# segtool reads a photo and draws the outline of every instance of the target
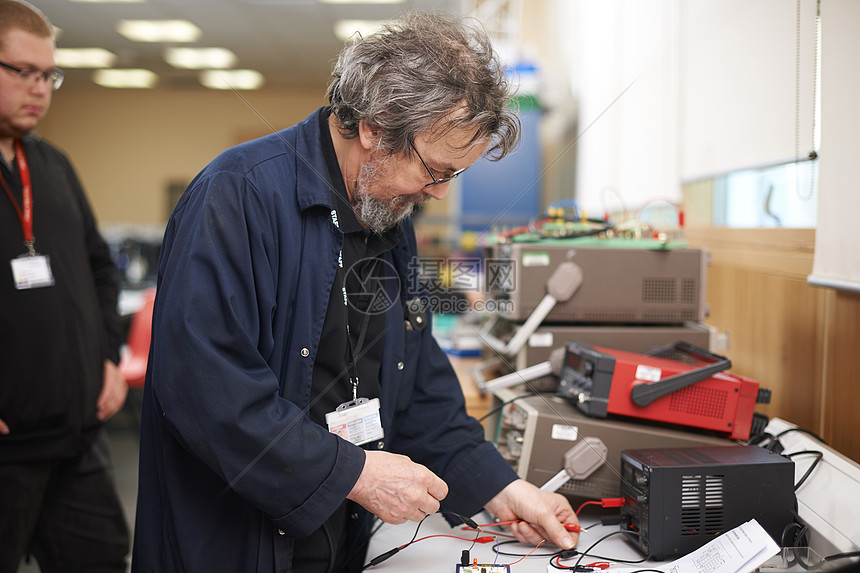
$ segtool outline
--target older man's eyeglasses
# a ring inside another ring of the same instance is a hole
[[[5,62],[0,61],[0,66],[15,73],[23,81],[31,85],[35,85],[39,80],[43,81],[54,90],[59,89],[63,82],[64,78],[64,73],[59,68],[48,72],[32,68],[20,68]]]
[[[426,164],[420,154],[415,147],[414,143],[410,142],[410,145],[417,156],[427,171],[433,181],[426,184],[425,188],[449,182],[457,177],[465,171],[467,167],[454,171],[451,175],[437,179],[433,174],[432,170]]]

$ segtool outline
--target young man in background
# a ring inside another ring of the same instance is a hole
[[[0,0],[0,191],[0,481],[0,573],[15,573],[24,554],[33,553],[42,571],[125,572],[129,540],[126,522],[115,488],[107,440],[102,424],[123,406],[128,387],[117,367],[122,331],[117,313],[118,277],[108,246],[97,232],[96,223],[78,178],[63,153],[31,134],[48,111],[53,91],[62,84],[62,72],[55,68],[53,28],[41,12],[23,1]]]

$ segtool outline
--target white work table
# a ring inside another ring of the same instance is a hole
[[[377,566],[367,569],[368,572],[455,573],[463,550],[470,549],[470,557],[478,560],[479,564],[511,565],[511,573],[546,573],[550,557],[558,548],[551,545],[542,545],[529,557],[517,562],[524,555],[535,549],[534,545],[507,543],[498,546],[499,552],[519,555],[496,555],[493,543],[474,544],[470,541],[441,537],[434,537],[410,545]],[[408,543],[415,533],[417,522],[408,522],[397,526],[385,524],[376,532],[371,541],[366,562],[393,548]],[[634,561],[643,559],[643,554],[622,538],[624,534],[618,534],[600,543],[591,553],[607,558]],[[473,532],[461,530],[459,526],[452,528],[441,515],[437,514],[427,518],[420,527],[417,538],[433,535],[455,535],[472,539],[477,535]],[[584,511],[581,519],[583,528],[593,523],[597,524],[581,533],[577,549],[584,550],[606,534],[619,530],[618,526],[604,526],[599,523],[599,513],[588,514]],[[580,561],[582,565],[604,560],[587,556]],[[576,563],[576,558],[562,561],[563,565],[570,567]],[[474,518],[479,524],[486,523],[486,515]],[[509,541],[508,537],[498,537],[498,541]],[[647,562],[636,566],[645,568],[649,566]],[[630,567],[630,565],[618,563],[618,567]]]

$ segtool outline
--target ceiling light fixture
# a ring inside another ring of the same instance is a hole
[[[244,70],[207,70],[201,73],[200,78],[200,83],[206,87],[212,89],[231,90],[229,89],[244,90],[250,90],[259,89],[264,84],[264,77],[259,71],[246,69]]]
[[[158,76],[150,70],[142,69],[102,69],[95,72],[93,76],[93,81],[102,87],[115,88],[142,89],[149,89],[154,87],[158,80]]]
[[[144,42],[177,42],[184,43],[197,41],[201,34],[201,30],[189,21],[183,20],[121,20],[117,26],[117,31],[130,40]]]
[[[405,2],[405,0],[318,0],[318,2],[326,4],[400,4]]]
[[[191,69],[221,69],[230,68],[234,66],[237,60],[236,55],[228,49],[215,47],[209,48],[171,47],[166,50],[164,56],[165,61],[176,68]]]
[[[55,58],[56,66],[62,68],[107,68],[112,67],[116,59],[116,55],[109,51],[102,48],[59,48],[55,50]]]
[[[334,32],[337,38],[342,42],[346,42],[368,36],[379,30],[385,23],[385,21],[379,20],[369,20],[352,19],[348,20],[339,20],[334,23]]]

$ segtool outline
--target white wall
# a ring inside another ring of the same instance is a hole
[[[576,21],[571,31],[578,43],[576,67],[572,72],[574,97],[580,102],[579,131],[581,135],[577,145],[578,170],[576,199],[589,215],[600,216],[605,210],[618,211],[622,203],[630,210],[655,199],[680,200],[676,145],[677,0],[613,0],[609,1],[575,0]]]
[[[798,156],[805,158],[812,149],[816,0],[791,1],[787,0],[699,0],[680,2],[679,35],[679,125],[680,175],[683,180],[695,180],[742,169],[792,161]]]
[[[680,201],[680,183],[734,170],[794,159],[796,147],[804,157],[811,149],[815,0],[801,0],[800,58],[797,49],[797,3],[783,0],[574,0],[574,23],[563,22],[576,41],[576,60],[571,71],[574,96],[580,105],[576,198],[587,211],[617,210],[619,194],[628,208],[634,209],[657,198]]]
[[[860,234],[857,230],[857,218],[860,211],[860,184],[858,180],[858,148],[857,139],[860,132],[860,35],[860,3],[855,0],[822,0],[821,129],[819,209],[813,276],[809,279],[812,283],[860,291]]]

